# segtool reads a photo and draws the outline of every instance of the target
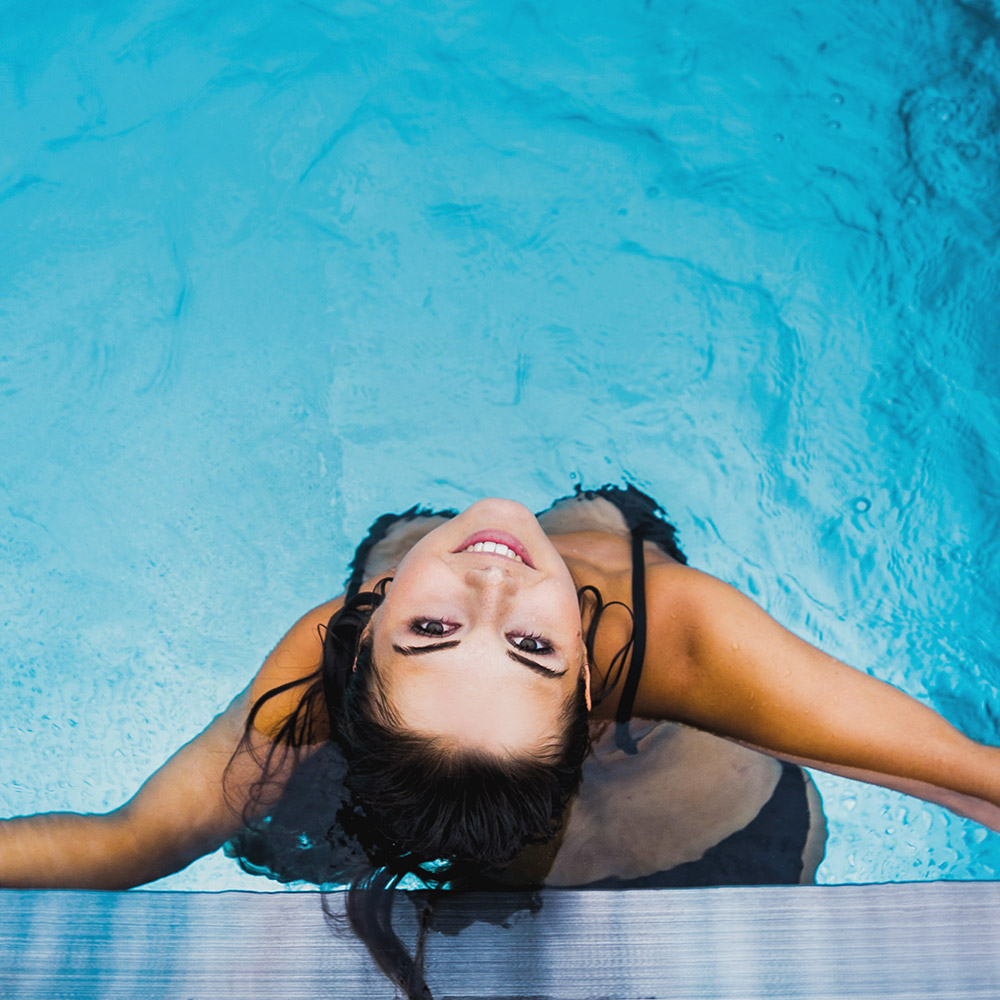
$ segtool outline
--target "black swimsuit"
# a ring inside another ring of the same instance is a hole
[[[595,490],[584,490],[578,486],[574,498],[589,500],[601,498],[611,503],[619,510],[631,535],[631,554],[632,558],[631,595],[633,626],[630,644],[630,664],[616,712],[616,744],[629,755],[638,753],[636,744],[628,730],[645,656],[647,623],[645,589],[645,561],[643,543],[650,540],[674,561],[687,565],[687,559],[677,544],[676,529],[667,519],[664,510],[649,496],[628,482],[625,488],[607,485]],[[558,499],[552,506],[563,501]]]

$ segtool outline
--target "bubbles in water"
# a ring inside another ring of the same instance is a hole
[[[775,133],[773,137],[775,142],[781,143],[785,141],[785,137],[782,133],[778,132],[779,133]]]
[[[872,505],[870,500],[866,497],[862,496],[858,496],[851,501],[853,509],[858,513],[866,513],[870,510]]]
[[[841,122],[835,119],[831,119],[827,121],[827,127],[832,130],[839,130],[841,127]]]
[[[660,190],[657,186],[653,185],[646,188],[646,195],[651,198],[659,197]]]
[[[980,150],[977,144],[970,142],[965,142],[957,144],[956,149],[960,156],[967,160],[977,159],[980,154]]]
[[[837,92],[832,95],[831,99],[835,104],[839,105],[843,105],[844,101],[843,95]]]

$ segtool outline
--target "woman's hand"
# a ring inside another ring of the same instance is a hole
[[[647,581],[651,650],[657,626],[683,630],[681,662],[663,663],[641,679],[635,714],[676,719],[742,742],[787,760],[885,786],[938,803],[1000,831],[1000,749],[971,741],[933,711],[895,688],[843,664],[790,633],[734,588],[686,566],[651,567]]]

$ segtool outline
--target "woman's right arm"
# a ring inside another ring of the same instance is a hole
[[[0,821],[0,887],[123,889],[165,877],[218,848],[240,828],[253,785],[261,775],[261,763],[272,746],[267,736],[279,727],[282,715],[293,709],[304,688],[293,687],[263,707],[250,734],[250,751],[237,754],[254,700],[275,687],[314,673],[321,660],[322,645],[318,630],[341,605],[339,598],[313,610],[301,618],[270,654],[252,683],[201,733],[180,749],[143,784],[134,797],[121,807],[106,814],[49,813]],[[289,750],[271,788],[274,795],[295,765]]]

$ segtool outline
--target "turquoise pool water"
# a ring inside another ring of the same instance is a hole
[[[0,594],[3,642],[0,813],[112,807],[243,687],[271,646],[302,611],[337,592],[353,545],[374,515],[419,501],[458,506],[493,493],[541,506],[571,486],[628,476],[663,500],[693,563],[743,588],[793,631],[928,702],[975,737],[998,742],[998,374],[1000,10],[995,2],[668,3],[646,2],[96,2],[39,4],[10,0],[0,11]],[[915,800],[819,775],[832,833],[823,881],[998,877],[1000,837]],[[181,888],[276,888],[217,855],[158,885]]]

